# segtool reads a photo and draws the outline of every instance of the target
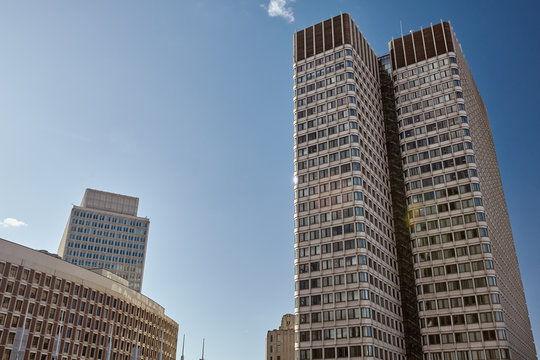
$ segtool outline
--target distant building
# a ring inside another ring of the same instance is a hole
[[[294,314],[287,314],[282,317],[281,325],[278,330],[271,330],[267,332],[266,360],[294,360],[294,353],[295,355],[294,344],[295,340],[294,335]]]
[[[142,287],[148,232],[150,220],[147,218],[137,217],[139,198],[90,189],[86,189],[80,206],[73,206],[72,210],[59,247],[58,254],[68,262],[87,268],[103,268],[116,274],[129,282],[129,287],[140,292]]]
[[[129,288],[127,281],[103,269],[91,271],[64,261],[48,254],[0,239],[0,357],[5,360],[20,359],[38,360],[43,359],[73,360],[78,359],[155,359],[172,360],[176,358],[178,324],[166,315],[163,307],[140,293]]]

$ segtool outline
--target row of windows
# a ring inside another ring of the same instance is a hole
[[[350,56],[352,56],[352,50],[350,49],[345,49],[345,52],[342,50],[329,55],[327,55],[301,65],[295,66],[294,71],[298,73],[313,68],[314,66],[318,66],[323,64],[326,62],[330,62],[341,58],[345,55]]]
[[[127,258],[116,256],[93,253],[75,250],[75,251],[69,249],[66,253],[65,260],[74,264],[83,265],[84,258],[89,259],[100,260],[104,261],[121,263],[132,264],[137,264],[142,263],[142,261],[134,258]],[[132,255],[128,254],[127,256],[131,256],[139,258],[143,258],[145,254],[141,253],[135,253]],[[101,261],[99,264],[103,264]]]
[[[342,285],[347,284],[355,284],[361,282],[368,282],[394,298],[398,299],[399,292],[388,284],[365,272],[354,272],[352,273],[342,274],[317,278],[313,278],[306,280],[302,280],[295,282],[295,290],[298,291],[322,288]],[[323,304],[332,303],[332,293],[328,294],[323,294]]]
[[[347,72],[345,73],[339,74],[335,76],[330,77],[326,77],[325,79],[317,81],[306,86],[306,91],[308,92],[316,88],[317,89],[327,86],[329,86],[341,81],[345,81],[345,78],[350,79],[354,79],[354,72]],[[296,78],[296,85],[301,84],[314,78],[314,76],[309,78],[306,76],[300,76]],[[316,73],[312,73],[313,75]],[[299,92],[296,94],[300,94]],[[312,74],[307,74],[310,75]]]
[[[466,136],[470,136],[470,129],[459,129],[457,130],[442,134],[406,143],[401,146],[402,152],[403,153],[410,150],[419,149],[426,146],[444,142],[459,138]]]
[[[453,75],[459,75],[459,70],[456,68],[453,68],[439,72],[434,73],[428,76],[412,80],[398,85],[394,87],[394,93],[398,93],[401,91],[409,89],[434,81],[442,79],[449,77]],[[454,80],[454,86],[461,86],[458,80]]]
[[[453,89],[453,81],[449,81],[434,85],[430,87],[426,87],[415,91],[412,91],[403,95],[395,97],[395,103],[397,104],[402,103],[406,101],[413,100],[417,98],[421,98],[428,95],[433,94],[433,95],[439,92],[449,89]]]
[[[334,205],[349,202],[353,200],[362,200],[362,192],[350,192],[346,193],[334,195],[329,198],[323,198],[319,200],[321,209],[322,208],[329,205]],[[319,193],[323,194],[331,191],[325,185],[329,184],[324,184],[319,186],[312,186],[304,188],[298,189],[295,193],[295,199],[299,199],[315,195]],[[327,200],[330,199],[330,201]]]
[[[470,177],[478,177],[477,170],[475,169],[468,169],[455,172],[448,173],[432,177],[425,178],[421,180],[416,180],[408,182],[404,185],[407,191],[418,189],[425,187],[430,187],[435,185],[447,183],[459,180],[466,179]],[[442,196],[443,192],[436,193],[436,197],[440,195]],[[432,196],[428,193],[428,199]]]
[[[322,156],[310,158],[307,162],[307,167],[314,167],[318,165],[322,165],[342,159],[348,158],[352,155],[353,156],[360,157],[360,152],[358,148],[347,147],[347,149],[340,152],[337,152]],[[345,145],[349,143],[349,136],[345,136],[338,139],[331,140],[327,142],[324,142],[304,148],[299,149],[295,155],[298,157],[315,153],[318,151],[323,151]],[[350,135],[350,139],[351,143],[359,143],[359,139],[357,135]],[[304,165],[297,164],[299,169]]]
[[[336,112],[337,118],[337,119],[341,119],[346,117],[349,116],[354,116],[358,115],[356,109],[347,109],[349,110],[344,110]],[[296,114],[298,119],[299,119],[315,114],[316,107],[311,109],[305,110],[300,111]]]
[[[83,236],[70,236],[69,239],[72,240],[78,240],[82,242],[74,242],[68,241],[67,244],[68,247],[79,248],[93,250],[99,250],[101,246],[94,245],[90,245],[93,243],[113,246],[117,247],[121,247],[131,249],[139,249],[144,250],[145,246],[141,244],[133,243],[122,241],[116,241],[103,239]],[[101,251],[105,252],[109,248],[101,247]],[[126,250],[120,250],[122,254]],[[89,244],[85,242],[91,243]]]
[[[324,354],[324,359],[345,358],[350,358],[371,357],[382,358],[384,353],[387,359],[390,356],[397,360],[405,360],[404,356],[388,350],[389,349],[384,349],[371,345],[357,345],[359,346],[330,347],[301,350],[299,350],[299,360],[322,359]],[[400,338],[401,346],[403,348],[403,343]]]
[[[478,277],[480,278],[457,280],[452,281],[435,283],[419,285],[417,289],[419,295],[424,294],[445,293],[454,291],[467,290],[487,288],[489,283],[489,286],[496,286],[496,282],[494,277]]]
[[[341,188],[345,188],[349,187],[353,185],[362,185],[361,177],[350,177],[352,178],[347,178],[339,180],[331,181],[331,182],[320,185],[322,188],[319,190],[324,193],[328,187],[330,191],[337,190]],[[301,184],[311,181],[318,180],[318,172],[312,172],[314,173],[300,175],[296,177],[295,182]]]
[[[473,229],[458,231],[451,233],[447,233],[438,235],[434,235],[427,237],[422,237],[412,240],[413,248],[418,246],[418,247],[430,245],[449,243],[453,241],[459,241],[467,239],[473,239],[477,238],[479,233],[483,237],[487,237],[488,233],[486,228],[481,228],[479,229]]]
[[[424,109],[458,99],[463,99],[463,92],[453,92],[436,97],[411,104],[398,109],[398,114],[405,114],[411,112],[419,110]],[[458,103],[458,107],[461,111],[465,109],[459,107],[460,103]],[[448,112],[454,112],[453,110]]]
[[[353,163],[348,163],[341,165],[341,172],[340,170],[340,165],[326,169],[324,169],[319,171],[319,179],[322,179],[328,176],[332,176],[350,172],[351,168],[355,171],[361,171],[361,166],[359,162],[351,162]],[[317,158],[315,158],[308,161],[300,161],[295,164],[296,171],[302,170],[320,165],[325,165],[318,163]],[[327,155],[321,161],[327,161]]]
[[[306,296],[302,296],[295,298],[295,308],[302,307],[313,305],[312,306],[325,304],[338,303],[343,302],[363,300],[369,300],[369,290],[364,289],[362,290],[352,290],[326,294],[318,295]]]
[[[142,235],[141,237],[132,235],[126,235],[129,233],[123,233],[110,231],[106,231],[91,229],[85,227],[71,226],[70,228],[70,232],[74,232],[82,234],[96,235],[114,238],[125,239],[125,240],[130,239],[141,239],[142,242],[146,238]],[[141,234],[145,235],[147,234],[146,230],[142,230]]]
[[[473,213],[455,216],[448,218],[444,218],[432,220],[426,222],[422,222],[409,225],[409,230],[411,234],[417,232],[428,231],[438,229],[442,229],[447,228],[453,226],[457,226],[466,224],[475,223],[478,221],[486,221],[485,214],[486,213],[481,212]],[[477,235],[476,233],[472,233],[472,236]]]
[[[311,240],[322,239],[327,238],[333,236],[337,236],[345,234],[351,234],[357,232],[365,232],[365,224],[360,222],[352,223],[329,227],[328,228],[295,234],[295,242],[302,242]]]
[[[505,330],[488,330],[468,332],[448,333],[427,335],[423,336],[423,345],[451,344],[458,343],[467,343],[482,342],[501,340],[505,340],[507,339]],[[483,350],[479,351],[483,354]]]
[[[471,188],[475,192],[480,192],[480,185],[477,183],[467,184],[458,186],[448,187],[447,189],[443,189],[427,192],[422,194],[412,195],[407,197],[407,205],[415,204],[429,201],[442,198],[454,196],[461,194],[466,194],[471,192]]]
[[[306,105],[329,98],[337,95],[335,94],[341,94],[347,92],[356,92],[356,88],[354,84],[346,84],[311,95],[302,98],[295,101],[295,108]],[[297,126],[296,130],[298,131],[305,130],[305,127],[301,127]],[[298,89],[301,94],[305,93],[304,88]],[[342,105],[341,103],[337,106]]]
[[[121,231],[128,233],[141,234],[146,234],[146,230],[118,225],[110,224],[105,224],[101,222],[91,221],[90,220],[78,219],[74,217],[71,222],[73,224],[90,226],[98,228],[103,228],[108,230]],[[141,224],[138,221],[137,224]]]
[[[70,232],[69,237],[70,240],[77,240],[85,242],[87,241],[91,243],[103,244],[107,244],[117,246],[132,248],[138,248],[139,245],[127,242],[114,241],[90,236],[71,234]],[[119,236],[119,234],[115,237],[119,239],[127,240],[144,243],[147,239],[143,236],[135,236],[131,235],[127,236]],[[109,232],[95,231],[94,233],[99,236],[104,236],[109,237]],[[115,238],[114,232],[110,234],[110,238]],[[91,230],[88,233],[90,234],[94,232]],[[145,245],[140,245],[142,249]]]
[[[424,268],[420,268],[415,270],[415,278],[417,279],[434,277],[448,275],[456,274],[460,273],[461,274],[485,270],[483,259],[478,261],[464,262],[457,264],[453,264],[430,267]],[[488,279],[488,283],[492,286],[497,286],[496,277],[489,276]],[[490,245],[486,244],[482,244],[485,245]]]
[[[338,120],[337,113],[332,113],[334,114],[331,114],[319,117],[317,119],[313,119],[306,122],[298,123],[296,126],[297,133],[306,130],[306,126],[308,129],[319,126],[327,124],[329,124],[334,121]],[[303,139],[303,141],[296,141],[295,139],[295,144],[304,142],[308,139],[306,138],[300,138],[298,139]],[[313,140],[315,138],[308,138],[310,139],[308,140]],[[351,85],[349,86],[353,86],[355,85]],[[313,135],[310,136],[313,137]]]
[[[143,265],[143,260],[139,259],[127,259],[121,262],[115,257],[108,256],[100,260],[112,262],[113,263],[106,263],[98,261],[92,260],[86,260],[82,258],[74,258],[66,257],[66,261],[76,265],[87,267],[101,267],[107,270],[111,270],[132,271],[125,269],[130,267],[122,264],[137,265]],[[116,274],[128,280],[127,274],[120,274],[118,273]],[[139,273],[142,267],[140,266],[136,266],[135,268]]]
[[[414,135],[420,135],[424,133],[443,129],[468,122],[467,116],[458,116],[447,119],[445,119],[435,122],[426,124],[425,127],[423,126],[417,129],[411,129],[406,131],[400,132],[400,140]],[[409,117],[399,121],[399,127],[411,125],[415,123],[422,122],[433,119],[435,116],[434,112],[430,112],[425,114],[429,116],[425,119],[424,114],[419,114],[412,117]]]
[[[357,148],[352,148],[344,150],[332,153],[308,160],[308,166],[311,167],[325,164],[347,159],[351,157],[360,157],[360,150]],[[299,157],[303,156],[317,152],[317,144],[307,148],[299,149],[297,153]],[[328,143],[321,143],[318,147],[321,148],[321,146]]]
[[[419,262],[434,260],[439,260],[470,255],[477,255],[483,253],[491,253],[491,247],[489,243],[483,243],[481,244],[470,245],[466,246],[453,248],[447,248],[443,250],[435,250],[430,253],[429,252],[421,253],[414,255],[419,257]]]
[[[350,273],[336,275],[319,278],[312,278],[308,280],[295,281],[295,291],[305,290],[314,289],[325,287],[335,286],[347,284],[353,284],[361,282],[368,282],[369,277],[367,272],[354,272]],[[325,265],[323,266],[323,270],[332,268],[332,262],[336,265],[335,268],[343,267],[343,258],[338,259],[327,260]],[[357,263],[353,256],[354,264],[353,262],[345,265],[346,266],[350,266],[359,264],[367,264],[366,256],[362,256],[364,258]]]
[[[500,298],[499,294],[495,293],[490,293],[488,294],[474,295],[459,297],[445,298],[441,298],[437,300],[437,304],[441,306],[447,306],[444,308],[448,308],[448,303],[452,309],[457,309],[465,307],[473,307],[494,304],[500,304]],[[430,301],[419,301],[419,311],[422,311],[435,308],[429,306],[425,304]],[[432,302],[430,306],[435,306]]]
[[[417,263],[440,260],[470,255],[471,256],[478,255],[484,253],[491,253],[491,249],[489,244],[476,244],[462,247],[443,249],[445,250],[436,250],[429,252],[424,252],[416,254],[413,257],[414,262]],[[493,262],[490,260],[486,260],[486,269],[493,269]]]
[[[408,210],[407,214],[407,218],[410,222],[411,219],[438,214],[442,214],[450,211],[454,211],[458,210],[465,209],[477,206],[483,206],[482,198],[478,197],[467,199],[433,205],[422,207],[418,207]],[[419,246],[424,246],[419,243]],[[451,233],[449,242],[451,240]],[[433,241],[438,240],[434,238]]]
[[[424,354],[424,359],[427,360],[489,360],[510,359],[510,353],[508,349],[487,349],[485,350],[478,350],[450,352],[433,352]]]
[[[11,265],[7,274],[8,279],[16,277],[19,270],[22,271],[21,277],[22,281],[28,281],[28,284],[21,283],[17,284],[8,280],[6,283],[6,288],[3,292],[9,291],[24,296],[21,292],[23,292],[30,288],[30,293],[28,294],[31,299],[36,299],[38,292],[41,294],[41,298],[57,303],[58,299],[62,299],[63,306],[67,306],[67,294],[86,299],[90,302],[95,302],[102,303],[107,306],[111,306],[138,316],[140,311],[142,312],[141,316],[146,319],[150,318],[155,319],[153,315],[123,301],[96,291],[70,282],[64,282],[59,278],[47,275],[46,276],[38,272],[33,273],[28,269],[21,267]],[[0,284],[5,268],[5,263],[0,263]],[[39,284],[42,288],[40,293],[39,288],[30,286],[30,284]],[[56,292],[51,292],[47,289],[59,291],[63,293],[63,295]]]
[[[333,126],[326,129],[319,130],[318,132],[312,132],[306,135],[300,135],[295,139],[295,143],[299,145],[307,141],[311,141],[336,134],[351,129],[358,129],[358,125],[356,121],[348,123],[343,123],[338,126]],[[344,145],[349,143],[347,135],[339,139],[339,144],[338,143],[338,139],[331,140],[333,141],[328,144],[328,147],[321,148],[320,146],[325,146],[320,143],[315,145],[319,145],[319,151],[325,150],[328,148],[333,148],[339,145]],[[315,151],[311,150],[310,153],[315,152],[316,148],[315,147]]]
[[[297,320],[300,325],[312,323],[331,322],[350,319],[358,319],[360,318],[371,319],[384,325],[402,332],[402,324],[390,316],[368,307],[363,307],[361,308],[352,308],[333,311],[333,310],[328,311],[298,314]]]
[[[126,225],[147,228],[149,223],[140,221],[118,218],[110,216],[100,215],[78,210],[73,211],[74,216],[82,218],[89,219],[104,221]]]
[[[440,130],[444,129],[450,126],[459,125],[464,123],[468,123],[468,120],[466,116],[458,116],[460,117],[455,117],[427,124],[426,125],[411,129],[400,132],[400,139],[408,138],[409,137],[422,135],[433,131]],[[407,118],[411,121],[414,118]],[[401,121],[408,120],[405,119]]]
[[[322,254],[326,254],[353,250],[356,248],[360,249],[362,248],[366,248],[366,243],[368,251],[389,265],[392,266],[391,256],[386,254],[370,242],[362,238],[354,239],[330,243],[303,248],[296,249],[298,256],[302,253],[302,257],[313,256],[317,256]],[[395,249],[391,247],[389,243],[377,235],[376,237],[377,241],[384,242],[388,252],[391,248],[394,253]],[[308,264],[304,264],[300,272],[301,273],[309,272],[309,268]],[[390,274],[390,277],[385,274],[383,275],[393,282],[397,282],[394,278],[393,274]],[[299,266],[297,266],[295,272],[297,275],[299,272]]]
[[[344,219],[355,216],[364,216],[364,207],[352,207],[346,209],[333,211],[327,213],[317,214],[306,217],[295,219],[295,228],[300,227],[311,225],[316,225],[320,223],[322,224],[326,222],[334,221]]]
[[[490,323],[497,322],[503,322],[503,315],[501,311],[496,311],[494,312],[490,312],[459,314],[422,318],[420,324],[422,328],[428,327],[449,326],[456,326],[468,324]],[[435,300],[433,300],[424,302],[425,306],[421,309],[430,310],[435,310]],[[449,308],[449,303],[448,299],[441,299],[438,301],[440,306],[439,309],[445,309]]]
[[[326,89],[316,94],[311,95],[306,97],[304,102],[299,103],[298,106],[312,103],[316,101],[335,96],[335,95],[351,91],[358,93],[357,89],[354,84],[346,84],[327,89]],[[294,92],[299,96],[311,92],[324,86],[325,82],[320,80],[317,84],[312,83],[304,87],[300,87]],[[335,77],[329,81],[329,86],[335,82]],[[297,104],[295,102],[295,109]],[[340,79],[343,76],[339,76]]]
[[[321,330],[303,331],[299,331],[298,336],[299,342],[329,340],[350,338],[373,337],[375,332],[379,332],[380,340],[398,346],[398,338],[393,335],[374,328],[371,326],[351,326],[353,327],[333,328]],[[339,310],[335,312],[341,311],[345,312],[345,310]]]
[[[304,76],[306,81],[312,80],[312,79],[333,73],[334,71],[338,71],[347,67],[353,68],[353,63],[350,59],[346,61],[339,62],[334,65],[330,65],[319,69],[315,71],[307,73],[297,77],[297,83],[300,83],[304,81]]]
[[[445,108],[444,107],[410,117],[400,121],[403,126],[412,124],[414,122],[425,121],[436,118],[440,116],[446,115],[450,115],[461,110],[465,110],[464,104],[455,104]],[[406,124],[405,120],[408,122]]]
[[[413,167],[406,170],[404,172],[405,177],[413,176],[441,170],[449,168],[467,164],[475,163],[475,157],[472,155],[464,155],[454,158],[449,158],[442,161],[438,161],[421,165],[417,167]],[[452,174],[449,181],[453,181],[459,179],[468,178],[468,170],[462,170],[452,177]]]
[[[455,144],[442,147],[416,154],[413,154],[403,158],[402,161],[403,164],[411,164],[420,161],[428,159],[438,157],[465,150],[466,149],[472,149],[472,142],[461,142]],[[445,168],[453,166],[453,159],[447,159],[442,163]],[[437,170],[441,169],[440,163],[433,163],[438,165],[433,165],[433,170]],[[456,165],[460,165],[464,163],[463,157],[459,157],[459,161],[456,161]],[[429,171],[426,167],[421,167],[419,172],[423,173]],[[472,163],[474,163],[474,157],[466,158]]]
[[[379,295],[370,290],[364,289],[354,290],[330,293],[319,295],[305,296],[295,297],[295,307],[297,308],[307,307],[311,305],[315,306],[327,304],[365,300],[369,300],[374,304],[378,305],[396,314],[401,316],[401,311],[399,305],[390,301],[381,295]],[[394,296],[399,301],[399,296]]]
[[[317,113],[321,113],[344,105],[351,104],[356,104],[356,98],[353,96],[349,96],[347,97],[343,97],[336,100],[330,101],[328,103],[324,104],[317,105],[316,107],[308,108],[305,115],[309,116]]]
[[[98,251],[123,255],[134,256],[140,256],[141,253],[134,251],[115,248],[105,247],[96,246],[78,242],[74,242],[68,241],[67,244],[68,248],[74,248],[93,251]],[[132,248],[139,249],[139,244],[129,244],[123,246],[131,249]],[[108,245],[112,245],[119,242],[114,242],[110,241]],[[144,250],[144,245],[140,245],[140,250]],[[72,250],[68,250],[68,255],[70,254],[69,251]],[[120,245],[115,245],[118,246]]]
[[[393,79],[396,81],[409,77],[425,72],[442,67],[451,63],[457,63],[456,57],[451,57],[445,59],[437,60],[428,64],[414,68],[399,74],[394,75]]]

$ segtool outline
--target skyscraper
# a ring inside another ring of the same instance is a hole
[[[535,359],[536,355],[526,303],[492,136],[486,109],[450,23],[442,22],[390,42],[390,56],[392,63],[395,100],[408,209],[407,216],[414,262],[422,338],[424,352],[432,354],[434,359],[441,350],[471,349],[472,357],[481,359],[484,347],[488,359],[496,359],[499,349],[503,358],[509,348],[514,359]]]
[[[297,350],[299,359],[374,357],[384,359],[508,359],[535,359],[536,355],[493,143],[486,111],[450,23],[438,24],[390,42],[390,55],[377,58],[348,14],[343,14],[295,33],[294,37],[295,143],[295,283]]]
[[[294,35],[295,145],[295,253],[296,305],[299,359],[311,359],[354,357],[381,357],[404,360],[405,348],[398,271],[398,261],[394,236],[389,176],[378,61],[377,57],[348,14],[343,14],[298,32]]]
[[[80,206],[73,206],[59,247],[58,254],[67,261],[89,269],[96,268],[103,268],[116,274],[129,282],[129,287],[140,292],[143,278],[149,225],[150,222],[148,218],[137,217],[139,198],[90,189],[86,189]]]

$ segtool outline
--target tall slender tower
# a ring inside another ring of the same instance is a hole
[[[486,109],[450,23],[442,22],[390,42],[390,56],[392,64],[396,108],[408,210],[407,217],[414,262],[423,350],[432,359],[438,359],[457,350],[458,358],[489,359],[509,358],[511,353],[513,359],[536,359],[536,353],[493,141]]]
[[[80,206],[73,206],[59,248],[58,254],[67,261],[86,268],[103,268],[123,278],[129,282],[129,287],[140,292],[143,278],[149,226],[150,220],[146,218],[137,217],[139,198],[90,189],[86,189]]]
[[[381,98],[378,59],[348,14],[343,14],[297,32],[294,37],[294,115],[295,137],[294,151],[295,175],[295,294],[297,322],[296,327],[298,360],[345,357],[366,357],[405,359],[405,350],[396,246],[394,237],[386,143]]]
[[[450,23],[444,22],[390,41],[390,54],[378,59],[348,14],[343,14],[297,32],[294,36],[295,281],[296,355],[298,360],[371,357],[379,359],[421,360],[536,359],[536,353],[487,113]]]

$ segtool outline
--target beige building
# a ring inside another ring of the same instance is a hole
[[[276,329],[268,331],[266,342],[266,360],[295,360],[295,355],[294,346],[295,342],[294,329],[294,314],[285,314],[282,318],[280,327],[276,331]]]
[[[405,360],[405,348],[398,262],[393,226],[392,206],[378,59],[364,37],[348,14],[343,14],[297,32],[294,36],[294,101],[295,223],[295,304],[297,341],[296,346],[297,360],[370,357]]]
[[[444,22],[390,41],[390,54],[378,59],[348,14],[342,14],[294,33],[294,52],[295,272],[296,360],[347,358],[449,360],[536,359],[536,353],[487,113],[450,23]]]
[[[536,359],[536,353],[501,180],[487,112],[450,22],[442,22],[390,42],[390,54],[406,196],[407,215],[415,273],[423,353],[427,359],[466,359],[468,355],[473,359]]]
[[[91,359],[152,359],[175,360],[176,354],[178,324],[166,315],[163,307],[142,294],[129,288],[127,281],[103,269],[91,271],[64,261],[54,255],[30,249],[0,238],[0,359],[5,360],[25,359],[30,360],[56,359],[60,360]]]
[[[142,286],[150,220],[137,216],[139,198],[90,189],[86,189],[80,206],[73,206],[57,253],[68,262],[90,269],[95,268],[103,268],[118,275],[129,282],[129,287],[140,292]]]

